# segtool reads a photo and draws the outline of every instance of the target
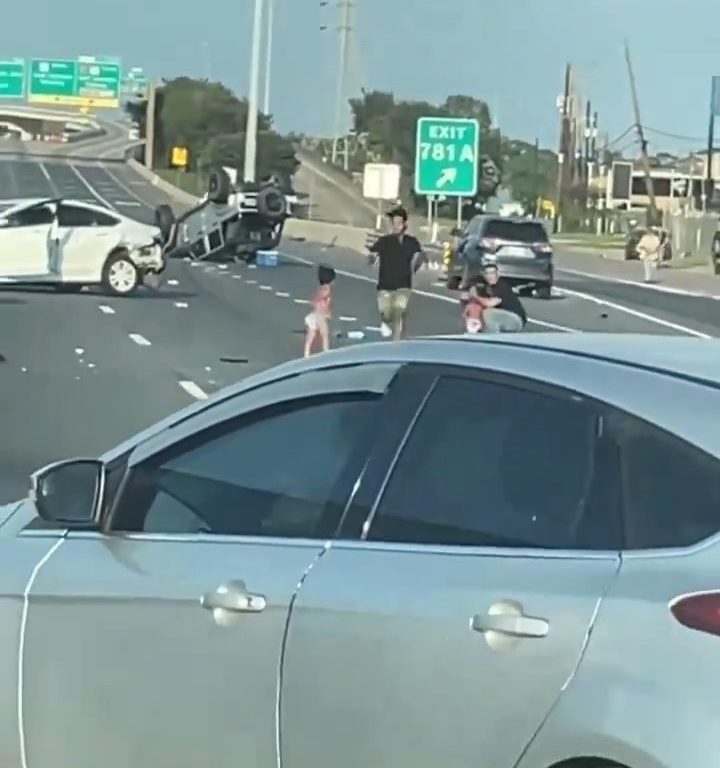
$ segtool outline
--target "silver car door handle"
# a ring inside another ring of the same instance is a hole
[[[264,596],[255,594],[249,593],[244,582],[240,581],[232,581],[204,594],[201,599],[201,606],[208,610],[222,609],[229,612],[244,613],[255,613],[262,612],[266,607],[267,603]]]
[[[473,630],[483,633],[494,632],[513,637],[526,638],[542,638],[548,635],[549,629],[549,623],[545,619],[523,615],[493,614],[478,615],[473,616],[471,624]]]

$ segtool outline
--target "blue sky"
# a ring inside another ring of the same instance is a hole
[[[393,90],[399,97],[440,101],[449,93],[466,93],[487,100],[506,134],[555,147],[557,140],[556,98],[562,88],[564,65],[568,60],[576,64],[579,86],[600,114],[601,128],[615,138],[633,121],[622,46],[625,34],[631,40],[644,124],[656,130],[702,139],[706,132],[711,75],[720,74],[720,33],[717,23],[717,0],[544,0],[357,0],[351,80],[359,87]],[[7,4],[0,29],[0,57],[73,57],[80,54],[120,56],[126,66],[143,66],[152,76],[213,75],[244,95],[247,90],[253,0],[208,0],[195,6],[171,0],[37,0]],[[337,8],[321,8],[318,0],[276,0],[272,104],[278,129],[328,134],[332,132],[338,55]],[[691,149],[694,143],[648,134],[652,149]]]

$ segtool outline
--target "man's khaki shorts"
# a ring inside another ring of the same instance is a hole
[[[395,317],[402,317],[406,312],[412,291],[408,288],[393,290],[379,290],[377,298],[378,303],[378,307],[381,317],[389,319]]]

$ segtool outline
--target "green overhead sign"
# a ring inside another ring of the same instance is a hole
[[[423,117],[418,120],[416,136],[415,188],[416,194],[431,196],[439,195],[461,197],[472,197],[477,193],[478,183],[480,130],[478,121],[474,119],[435,117]]]
[[[11,59],[13,60],[0,61],[0,98],[13,99],[23,99],[25,94],[26,74],[26,65],[24,60],[20,59]]]
[[[28,101],[35,102],[101,108],[115,108],[119,106],[122,76],[121,63],[114,59],[104,59],[84,56],[76,60],[42,59],[33,59],[30,63],[28,91]]]

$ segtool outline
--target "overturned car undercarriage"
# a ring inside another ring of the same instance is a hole
[[[276,249],[280,242],[285,222],[289,215],[287,201],[281,189],[274,183],[247,183],[234,187],[227,173],[219,167],[210,173],[207,195],[199,203],[177,216],[169,205],[159,205],[155,211],[155,222],[161,233],[165,257],[171,258],[185,258],[217,261],[242,259],[253,263],[259,251]]]

